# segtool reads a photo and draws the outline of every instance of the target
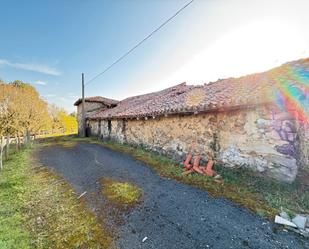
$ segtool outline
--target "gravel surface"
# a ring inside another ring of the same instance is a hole
[[[52,146],[41,149],[38,153],[39,160],[43,165],[55,170],[59,174],[63,176],[74,187],[78,194],[88,191],[84,196],[89,207],[95,211],[99,218],[103,218],[111,227],[117,231],[118,237],[115,242],[120,248],[127,249],[149,248],[158,249],[197,249],[201,248],[232,249],[270,249],[274,248],[309,249],[309,241],[297,235],[276,229],[273,224],[222,198],[213,198],[206,192],[178,182],[158,176],[154,170],[128,156],[105,148],[97,144],[79,143],[74,148],[66,148],[59,146]],[[98,181],[105,177],[134,183],[143,190],[143,196],[141,202],[131,209],[123,209],[110,205],[101,194],[101,186]]]

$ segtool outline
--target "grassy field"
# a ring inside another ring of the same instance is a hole
[[[112,244],[112,237],[109,232],[98,224],[94,214],[88,211],[85,205],[81,199],[78,200],[76,194],[71,187],[61,178],[43,167],[40,167],[32,158],[33,152],[37,149],[37,145],[30,149],[25,149],[12,155],[10,159],[4,163],[4,169],[0,174],[0,248],[11,249],[16,248],[20,249],[35,248],[106,248]]]

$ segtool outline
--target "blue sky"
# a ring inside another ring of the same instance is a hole
[[[196,0],[189,7],[119,64],[90,84],[86,89],[86,96],[100,95],[118,99],[160,89],[186,81],[191,84],[199,84],[221,78],[262,71],[287,61],[309,56],[309,35],[307,31],[309,20],[307,12],[309,8],[308,1],[271,1],[219,0]],[[0,45],[0,78],[8,82],[18,79],[34,84],[45,99],[70,111],[74,110],[73,103],[80,94],[80,84],[81,72],[85,73],[86,81],[98,73],[142,39],[184,5],[189,0],[120,0],[108,1],[98,0],[84,1],[80,0],[26,1],[2,0],[0,4],[1,8],[0,25],[1,34]]]

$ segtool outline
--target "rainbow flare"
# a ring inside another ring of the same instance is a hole
[[[285,70],[285,74],[283,75],[279,73],[278,76],[274,76],[275,82],[275,96],[276,102],[280,109],[288,112],[294,116],[298,120],[302,123],[309,124],[309,70],[299,65],[295,66],[287,65],[287,70]]]

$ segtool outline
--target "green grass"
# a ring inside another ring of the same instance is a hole
[[[68,136],[77,135],[77,129],[76,131],[70,132],[61,133],[61,132],[49,134],[40,135],[37,137],[42,138],[46,138],[61,137]]]
[[[124,182],[120,182],[115,180],[109,179],[102,179],[101,182],[103,186],[103,194],[112,202],[116,204],[125,205],[132,205],[138,202],[140,199],[142,192],[142,190],[133,184],[132,183]]]
[[[26,217],[22,215],[20,211],[24,208],[24,204],[29,195],[23,183],[24,183],[27,177],[25,170],[25,166],[23,161],[28,151],[24,151],[24,152],[10,160],[6,161],[4,164],[5,170],[0,173],[0,248],[17,248],[17,244],[22,248],[30,248],[30,231],[24,229],[23,225],[26,221]],[[17,173],[16,165],[20,165],[18,167],[21,173],[22,174]]]
[[[302,179],[297,179],[293,184],[282,183],[266,178],[260,177],[252,172],[243,168],[235,169],[230,169],[215,165],[215,170],[221,175],[224,182],[220,183],[215,182],[212,178],[195,174],[184,176],[180,174],[184,171],[179,165],[172,160],[164,156],[148,151],[141,147],[135,147],[125,144],[121,144],[110,141],[102,141],[95,138],[81,138],[74,136],[58,138],[57,142],[58,144],[70,142],[86,142],[95,143],[119,152],[131,155],[132,157],[145,163],[156,170],[161,176],[179,181],[198,188],[206,190],[215,197],[224,197],[264,217],[271,219],[283,209],[292,214],[297,213],[309,213],[309,192],[308,185],[303,183],[302,180],[307,177],[308,179],[308,174]],[[52,139],[49,143],[53,143]]]
[[[4,169],[0,174],[0,248],[11,249],[16,248],[20,249],[35,248],[108,248],[112,243],[112,237],[109,232],[98,224],[96,218],[93,213],[89,212],[82,200],[78,200],[76,194],[71,187],[61,178],[43,167],[39,167],[35,162],[31,160],[33,151],[30,149],[26,149],[12,155],[10,159],[4,163]]]

